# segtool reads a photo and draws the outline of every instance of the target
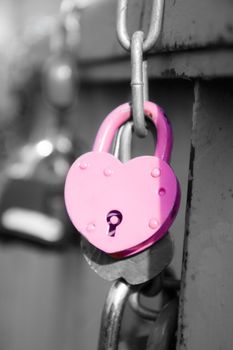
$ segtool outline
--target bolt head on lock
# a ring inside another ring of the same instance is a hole
[[[75,161],[68,173],[65,186],[65,197],[66,207],[71,220],[80,233],[91,243],[99,249],[115,257],[126,257],[137,253],[147,248],[163,237],[172,223],[178,211],[180,196],[179,186],[176,176],[168,163],[170,156],[172,145],[171,128],[162,110],[156,105],[150,102],[145,102],[145,113],[154,123],[157,129],[157,144],[154,156],[141,156],[132,159],[124,164],[108,152],[114,135],[120,126],[131,117],[131,109],[128,103],[117,108],[106,118],[100,128],[92,151],[83,155]]]

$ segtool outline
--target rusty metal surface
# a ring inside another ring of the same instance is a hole
[[[155,78],[173,79],[178,78],[190,79],[191,78],[209,78],[228,77],[233,75],[233,49],[228,49],[202,50],[187,51],[174,53],[160,54],[149,57],[148,72],[150,79]],[[118,60],[99,62],[94,62],[90,64],[82,64],[82,81],[99,82],[108,82],[129,81],[130,77],[130,61],[126,59],[124,60]]]
[[[233,337],[232,327],[233,321],[233,309],[232,305],[233,283],[232,267],[233,263],[233,180],[233,140],[232,136],[233,124],[232,112],[233,108],[233,87],[232,80],[217,80],[208,82],[201,81],[196,84],[193,120],[192,147],[190,166],[186,233],[185,238],[185,246],[183,262],[182,287],[180,302],[179,330],[178,335],[178,350],[210,349],[215,350],[223,349],[228,350],[232,349]]]
[[[233,20],[232,16],[233,4],[230,0],[224,0],[220,1],[216,0],[170,0],[165,2],[164,14],[160,38],[156,45],[156,52],[181,51],[189,49],[221,47],[232,47],[233,41]],[[116,24],[117,0],[101,1],[98,6],[87,9],[84,14],[82,22],[82,41],[79,55],[81,60],[93,61],[123,57],[127,55],[117,41],[116,32]],[[151,9],[152,1],[131,0],[129,3],[129,34],[141,26],[146,34],[150,21]]]

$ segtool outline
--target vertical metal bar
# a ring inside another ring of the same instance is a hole
[[[120,156],[121,139],[121,137],[124,127],[124,125],[122,125],[118,131],[118,132],[114,140],[113,147],[113,155],[117,158],[121,157]]]
[[[130,160],[131,158],[132,137],[133,135],[133,123],[132,121],[128,121],[123,127],[121,135],[119,151],[119,159],[124,163]]]
[[[143,46],[143,50],[144,52],[148,52],[156,43],[159,37],[161,31],[164,8],[164,0],[154,0],[153,3],[151,14],[151,18],[150,22],[149,29],[147,36],[144,41]]]
[[[134,127],[136,134],[140,137],[145,137],[147,134],[147,130],[145,125],[144,106],[144,90],[143,67],[143,51],[142,47],[143,43],[143,32],[138,31],[133,34],[132,38],[131,49],[131,77],[132,99],[132,107],[133,115]]]
[[[232,305],[233,285],[233,275],[232,271],[233,261],[233,188],[232,184],[233,172],[233,140],[232,136],[233,126],[232,112],[233,108],[233,79],[214,80],[206,81],[201,79],[195,82],[193,116],[191,152],[190,156],[189,181],[183,262],[181,289],[178,338],[177,342],[179,349],[210,349],[214,350],[221,349],[232,349],[233,339],[233,309]]]
[[[143,95],[144,101],[149,101],[149,86],[148,73],[147,69],[148,65],[147,59],[144,59],[143,62]]]
[[[117,36],[120,43],[126,50],[130,50],[130,39],[128,33],[126,22],[127,22],[127,16],[128,0],[120,0],[118,1],[117,14]]]

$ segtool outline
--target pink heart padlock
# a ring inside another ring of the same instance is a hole
[[[162,238],[171,225],[177,213],[180,200],[180,193],[178,181],[169,163],[172,146],[172,134],[170,125],[162,110],[155,104],[147,101],[144,105],[145,115],[152,120],[157,129],[157,144],[154,156],[141,156],[132,159],[124,164],[108,152],[110,148],[115,134],[119,127],[131,117],[131,106],[127,103],[119,106],[106,117],[98,131],[92,152],[84,154],[75,161],[68,172],[65,185],[65,203],[70,218],[77,230],[92,244],[101,250],[115,257],[125,257],[140,252]]]

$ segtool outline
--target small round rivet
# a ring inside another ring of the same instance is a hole
[[[113,170],[109,168],[105,168],[107,169],[104,169],[104,175],[107,176],[111,176],[113,174]]]
[[[83,162],[79,164],[79,168],[83,170],[85,170],[88,166],[89,165],[85,162]]]
[[[154,168],[151,172],[151,176],[155,178],[160,176],[161,172],[162,171],[158,168]]]
[[[86,226],[88,227],[86,228],[88,232],[90,232],[94,231],[96,226],[94,225],[96,224],[90,223]]]
[[[158,193],[159,193],[160,196],[164,196],[166,194],[166,190],[164,188],[160,188]]]
[[[151,218],[149,222],[149,227],[152,229],[156,229],[157,228],[159,224],[157,220],[155,218]]]

